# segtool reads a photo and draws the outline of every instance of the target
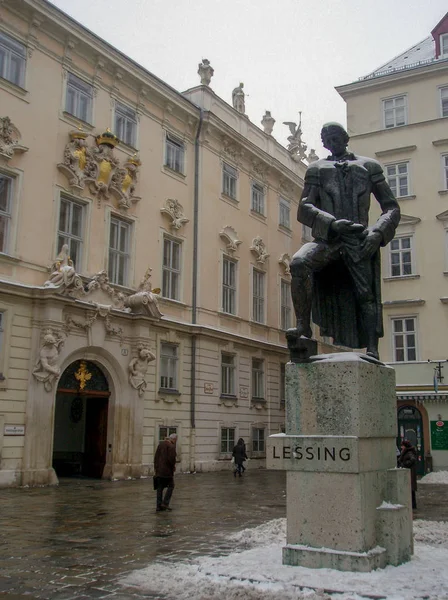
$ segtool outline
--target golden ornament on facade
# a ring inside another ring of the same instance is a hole
[[[79,383],[79,389],[82,391],[85,387],[87,382],[92,378],[92,374],[88,371],[87,366],[85,361],[81,361],[80,365],[78,369],[75,374],[75,378]]]

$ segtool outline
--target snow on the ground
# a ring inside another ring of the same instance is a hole
[[[422,478],[418,483],[423,483],[423,484],[427,483],[436,484],[448,484],[448,471],[438,471],[429,473]]]
[[[370,573],[341,572],[329,569],[312,569],[282,565],[282,547],[285,543],[286,519],[276,519],[258,527],[241,531],[230,536],[237,550],[227,556],[205,556],[183,561],[154,563],[144,569],[133,572],[120,582],[124,585],[135,587],[157,593],[170,600],[294,600],[357,600],[368,597],[385,598],[389,600],[415,600],[423,598],[430,600],[448,600],[448,522],[414,521],[415,552],[411,562],[395,567],[390,566]]]

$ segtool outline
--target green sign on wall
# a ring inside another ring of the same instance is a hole
[[[432,450],[448,450],[448,422],[440,421],[430,421],[431,433],[431,444]]]

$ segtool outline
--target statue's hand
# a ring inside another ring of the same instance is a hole
[[[368,230],[365,238],[361,247],[361,258],[369,258],[373,256],[377,251],[381,245],[382,237],[381,233],[377,231]]]
[[[354,233],[360,233],[364,230],[364,226],[360,224],[354,223],[352,221],[345,219],[338,219],[340,220],[333,221],[330,228],[334,233],[338,235]]]

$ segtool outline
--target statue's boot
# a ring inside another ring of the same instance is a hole
[[[377,313],[376,315],[377,308],[375,302],[366,302],[361,307],[361,312],[365,329],[367,336],[367,343],[366,354],[378,360],[379,360],[378,342],[379,340],[377,332]]]
[[[311,317],[312,290],[311,281],[311,273],[303,264],[296,265],[292,273],[291,291],[294,309],[296,317],[296,327],[298,337],[302,336],[311,339],[312,337],[312,330],[310,325]]]

